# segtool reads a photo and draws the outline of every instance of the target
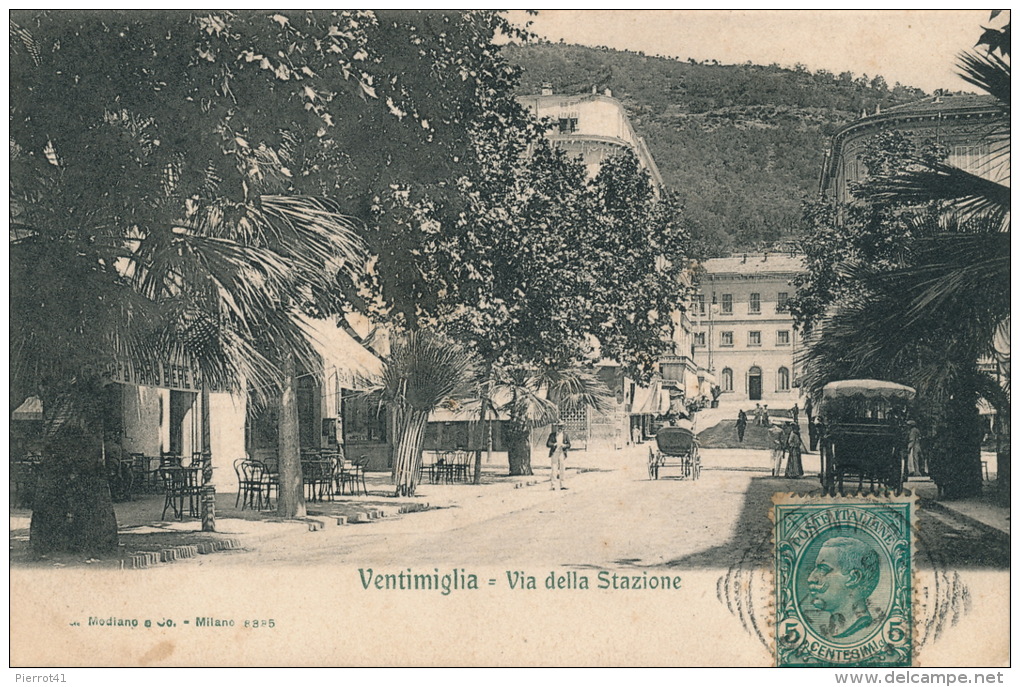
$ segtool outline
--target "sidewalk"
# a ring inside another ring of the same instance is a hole
[[[961,499],[941,499],[937,497],[937,487],[933,481],[909,481],[906,486],[918,495],[920,505],[925,509],[941,511],[961,519],[974,526],[1001,535],[1010,536],[1010,508],[1008,498],[995,492],[993,484],[985,483],[985,493],[979,496]]]
[[[459,483],[443,484],[420,483],[414,497],[395,498],[389,471],[366,473],[367,494],[334,496],[333,500],[306,501],[307,516],[300,518],[282,518],[277,515],[273,497],[273,511],[238,507],[236,489],[216,493],[216,532],[202,532],[200,518],[191,517],[175,520],[169,511],[163,520],[164,494],[136,494],[133,500],[113,503],[119,534],[119,551],[95,557],[79,554],[34,555],[28,545],[32,510],[12,507],[9,512],[9,552],[11,565],[34,567],[83,567],[111,569],[134,569],[222,552],[271,549],[284,539],[298,543],[310,532],[349,526],[353,529],[366,524],[427,510],[455,509],[466,501],[503,493],[502,497],[481,500],[499,503],[517,489],[548,481],[548,464],[533,454],[536,476],[508,477],[506,465],[483,465],[482,484]],[[594,469],[582,460],[568,471],[571,476]],[[577,452],[576,457],[581,459],[584,452]]]

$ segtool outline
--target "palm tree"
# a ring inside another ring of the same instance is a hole
[[[249,385],[269,395],[284,385],[280,361],[290,356],[309,364],[314,355],[296,316],[315,289],[328,288],[336,271],[360,271],[362,249],[352,224],[325,201],[307,197],[256,193],[237,203],[215,195],[198,196],[177,187],[173,169],[157,170],[159,192],[149,197],[121,198],[130,211],[112,207],[110,198],[83,197],[74,187],[75,174],[64,168],[57,150],[50,160],[39,162],[12,144],[11,319],[12,404],[29,395],[41,396],[47,421],[45,433],[52,457],[45,466],[41,496],[33,512],[32,545],[35,550],[108,550],[116,545],[116,525],[101,463],[103,409],[96,406],[112,365],[171,362],[192,368],[205,386],[242,392]]]
[[[537,368],[519,365],[496,370],[493,397],[507,399],[499,408],[509,416],[504,432],[508,450],[510,475],[532,475],[530,437],[532,429],[549,425],[559,419],[561,410],[568,412],[582,408],[590,408],[600,413],[610,406],[610,394],[604,383],[591,370],[583,368],[550,366]]]
[[[899,172],[878,175],[862,185],[861,198],[877,205],[933,208],[935,212],[914,222],[913,234],[920,237],[908,246],[899,269],[879,270],[864,266],[843,266],[855,272],[864,294],[824,319],[814,333],[814,345],[807,349],[808,385],[816,388],[830,379],[866,375],[887,378],[916,386],[931,421],[931,464],[937,480],[950,495],[968,495],[981,490],[981,474],[976,401],[982,394],[995,405],[1000,417],[1009,417],[1009,379],[1001,388],[977,368],[979,357],[996,352],[996,341],[1007,340],[1010,309],[1010,193],[1007,185],[940,162],[911,158]],[[1008,24],[1002,31],[988,30],[981,42],[990,45],[988,53],[966,53],[960,57],[961,76],[994,97],[1008,120],[1010,87]],[[1009,124],[986,135],[993,153],[990,165],[993,171],[1009,164]],[[1008,484],[1009,455],[1000,455],[1000,484]]]
[[[411,496],[415,493],[421,459],[421,451],[429,415],[447,403],[460,401],[472,396],[477,375],[477,359],[462,347],[433,332],[417,330],[397,339],[393,344],[383,372],[383,396],[394,411],[398,435],[395,449],[394,478],[396,496]]]

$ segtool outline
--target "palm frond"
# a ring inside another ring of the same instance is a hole
[[[965,52],[958,56],[959,75],[966,81],[995,97],[1001,107],[1008,113],[1010,108],[1010,79],[1011,73],[1010,64],[1001,57],[992,52]]]
[[[947,164],[916,161],[923,168],[906,171],[895,175],[875,177],[863,183],[861,193],[865,198],[874,202],[905,205],[917,205],[937,201],[945,203],[948,209],[964,217],[986,215],[1004,225],[1010,213],[1010,187]]]
[[[384,367],[383,376],[383,395],[397,407],[429,413],[441,407],[444,402],[464,399],[472,396],[474,380],[477,376],[477,363],[475,357],[465,349],[432,332],[415,331],[395,341]]]

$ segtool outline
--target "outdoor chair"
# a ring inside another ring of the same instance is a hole
[[[365,478],[365,469],[368,463],[368,456],[361,456],[343,467],[341,475],[341,494],[345,493],[346,485],[350,486],[352,495],[358,495],[360,488],[360,493],[364,494],[368,494]]]
[[[161,520],[165,520],[167,509],[172,509],[175,519],[183,519],[184,500],[188,493],[184,472],[180,470],[169,468],[160,468],[158,472],[164,491],[165,497]]]
[[[324,495],[332,496],[332,485],[334,474],[332,460],[317,457],[313,459],[303,459],[301,464],[303,484],[308,488],[308,501],[321,501]]]
[[[264,508],[269,509],[273,508],[271,500],[274,489],[278,500],[279,500],[279,489],[280,485],[278,472],[272,472],[267,464],[259,461],[249,461],[252,465],[252,479],[258,484],[258,490],[259,508],[262,508],[261,496],[264,492],[265,496]]]
[[[234,460],[234,467],[238,480],[238,493],[235,502],[235,508],[240,504],[241,511],[248,507],[261,510],[263,503],[263,492],[268,490],[269,481],[267,479],[268,471],[264,464],[244,458]]]

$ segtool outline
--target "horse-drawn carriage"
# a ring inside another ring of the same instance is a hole
[[[818,411],[821,427],[820,449],[821,457],[820,481],[827,494],[846,493],[847,489],[858,492],[886,489],[900,492],[906,475],[908,406],[917,393],[913,388],[892,382],[869,379],[834,381],[823,387]]]
[[[700,473],[700,459],[697,440],[692,430],[681,427],[662,427],[656,434],[657,449],[649,448],[648,469],[650,479],[659,479],[660,469],[674,467],[679,468],[681,478],[699,479]]]

